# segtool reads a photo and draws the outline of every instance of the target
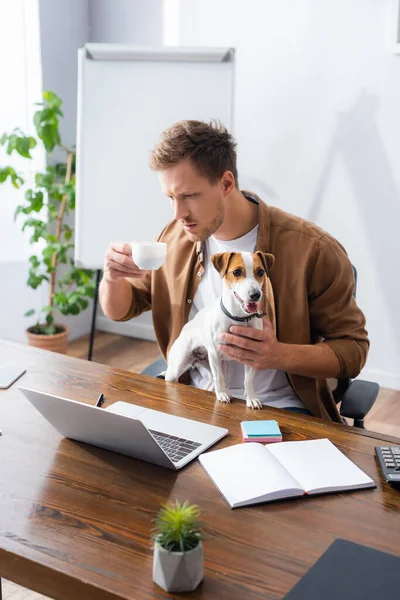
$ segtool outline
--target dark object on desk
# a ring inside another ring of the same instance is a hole
[[[95,405],[95,407],[101,407],[101,406],[104,402],[105,401],[105,397],[104,397],[103,393],[101,393]]]
[[[337,539],[286,596],[284,600],[392,600],[399,597],[400,583],[400,558],[374,549],[341,539]]]
[[[375,451],[384,477],[386,481],[397,486],[400,486],[400,446],[376,446]]]

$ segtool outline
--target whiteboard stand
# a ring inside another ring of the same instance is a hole
[[[96,281],[94,298],[93,303],[91,326],[89,345],[88,354],[88,361],[92,361],[93,348],[95,332],[95,328],[97,312],[98,300],[99,290],[99,286],[101,278],[102,270],[96,270]],[[1,600],[1,595],[0,599]]]
[[[231,48],[142,47],[129,45],[87,43],[78,52],[77,154],[76,159],[75,264],[79,268],[97,270],[96,282],[99,282],[105,253],[110,242],[155,239],[172,217],[169,203],[162,194],[157,177],[148,167],[148,156],[162,131],[177,121],[188,119],[207,121],[218,118],[233,134],[234,78],[235,51]],[[89,353],[89,361],[92,356],[98,294],[97,287],[93,311]]]

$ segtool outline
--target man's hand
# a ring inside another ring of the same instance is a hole
[[[220,336],[225,343],[218,346],[219,350],[234,360],[259,370],[272,369],[284,371],[290,374],[323,379],[340,376],[341,366],[335,353],[330,346],[323,342],[312,345],[292,344],[278,342],[269,319],[263,318],[263,331],[248,327],[230,326],[230,333],[224,333]]]
[[[105,258],[103,272],[104,272],[103,279],[110,282],[116,281],[126,277],[135,278],[143,278],[147,271],[139,269],[132,259],[131,251],[132,253],[131,244],[120,242],[116,242],[110,244],[106,253]]]
[[[220,336],[224,344],[219,345],[219,350],[223,352],[231,358],[241,363],[260,370],[277,368],[277,358],[281,344],[277,340],[270,322],[267,318],[263,318],[263,330],[259,330],[251,327],[230,326],[230,333],[224,333]]]

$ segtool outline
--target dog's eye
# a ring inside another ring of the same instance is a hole
[[[233,271],[233,275],[236,277],[240,277],[242,273],[242,270],[239,268],[238,268]]]
[[[258,269],[257,273],[258,277],[263,277],[265,275],[265,271],[264,270],[260,268],[261,269]]]

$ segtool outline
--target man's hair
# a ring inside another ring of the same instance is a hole
[[[154,170],[163,170],[173,166],[182,160],[189,159],[197,169],[199,173],[207,178],[211,183],[215,183],[222,176],[225,171],[231,171],[235,180],[236,187],[238,187],[238,181],[236,147],[236,143],[233,137],[221,123],[213,120],[209,123],[193,120],[183,120],[174,124],[162,133],[157,144],[151,153],[149,163],[150,168]]]

